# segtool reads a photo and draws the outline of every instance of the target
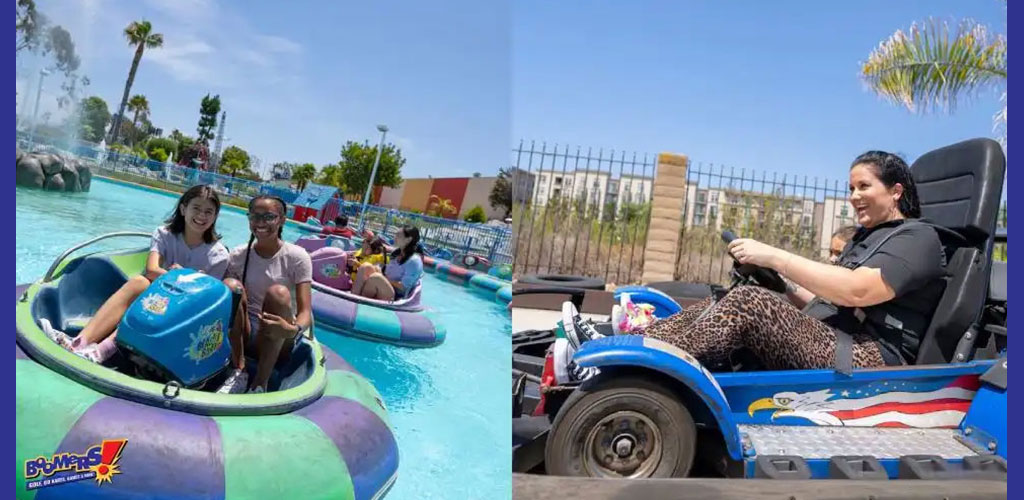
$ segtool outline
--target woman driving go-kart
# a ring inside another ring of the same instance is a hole
[[[760,286],[737,286],[716,302],[709,298],[671,316],[651,323],[641,334],[662,340],[685,351],[710,368],[725,366],[734,352],[745,347],[768,369],[827,368],[836,362],[837,335],[852,335],[852,366],[861,368],[914,363],[919,343],[944,289],[945,257],[939,236],[931,225],[918,221],[921,212],[917,191],[908,166],[902,159],[891,153],[872,151],[859,156],[852,164],[849,174],[850,200],[861,228],[843,251],[837,266],[816,262],[751,239],[737,238],[729,242],[729,251],[741,269],[757,268]],[[565,327],[567,340],[555,359],[569,360],[582,341],[602,336],[575,314]],[[586,378],[588,370],[568,369],[569,379]],[[769,290],[786,294],[784,298]]]

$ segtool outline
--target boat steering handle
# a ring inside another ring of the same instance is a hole
[[[102,240],[117,237],[141,237],[150,238],[153,234],[148,233],[124,231],[126,232],[115,232],[102,235],[84,242],[80,243],[65,251],[61,255],[56,258],[47,271],[43,279],[43,283],[47,283],[51,281],[54,273],[61,262],[74,252],[91,245]]]

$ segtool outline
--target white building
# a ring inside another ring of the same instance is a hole
[[[824,201],[821,205],[821,211],[820,230],[818,234],[818,245],[821,250],[821,255],[823,258],[828,256],[828,250],[833,232],[844,226],[851,225],[856,225],[855,214],[853,207],[848,198],[826,197]]]
[[[614,178],[606,171],[580,169],[572,171],[548,170],[534,171],[535,179],[532,202],[538,206],[547,204],[550,200],[559,198],[585,202],[589,206],[598,209],[598,217],[603,217],[606,206],[612,205],[618,213],[622,203],[645,203],[650,201],[654,178],[634,175],[625,175],[620,178]]]

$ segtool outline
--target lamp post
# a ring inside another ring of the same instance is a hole
[[[46,69],[41,69],[39,81],[37,88],[37,93],[30,132],[29,137],[29,151],[34,150],[34,136],[37,125],[37,118],[41,93],[43,86],[43,78],[51,73]]]
[[[389,129],[386,125],[378,125],[377,130],[381,132],[381,137],[379,146],[366,191],[364,197],[360,214],[360,234],[365,228],[365,215],[368,202],[374,183],[375,178],[382,152],[384,142],[386,134]]]

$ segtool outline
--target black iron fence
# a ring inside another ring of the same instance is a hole
[[[530,143],[521,143],[513,152],[513,222],[515,258],[514,273],[517,277],[526,274],[564,274],[600,277],[609,283],[631,283],[639,280],[643,266],[643,252],[650,216],[650,198],[655,170],[655,158],[651,155],[610,150]]]
[[[513,188],[514,274],[569,274],[600,278],[611,284],[636,283],[640,280],[650,218],[650,202],[656,168],[656,156],[607,150],[521,142],[512,152]],[[833,232],[855,224],[853,208],[848,201],[847,180],[777,173],[690,161],[687,169],[673,279],[687,282],[726,283],[732,263],[720,234],[727,229],[740,236],[753,238],[811,259],[827,260]],[[1006,244],[998,244],[992,257],[1006,261]],[[1001,210],[999,226],[1006,228],[1006,205]]]

